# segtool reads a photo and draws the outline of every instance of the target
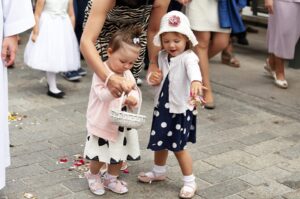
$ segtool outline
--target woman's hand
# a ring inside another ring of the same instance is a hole
[[[6,67],[7,66],[12,65],[14,62],[16,56],[16,52],[18,48],[18,37],[17,35],[13,35],[13,36],[6,37],[3,39],[1,55],[3,61]]]
[[[31,38],[32,42],[36,42],[37,36],[38,38],[38,33],[34,32],[32,32]]]
[[[107,86],[111,93],[115,98],[117,98],[121,96],[124,91],[127,95],[131,90],[135,88],[135,82],[132,82],[132,81],[120,76],[116,75],[112,75],[109,79],[107,83]]]
[[[265,7],[268,11],[269,14],[273,14],[274,10],[273,0],[265,0]]]

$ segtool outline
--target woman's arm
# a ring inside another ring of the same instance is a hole
[[[68,7],[68,14],[71,20],[71,22],[74,30],[75,26],[75,19],[76,21],[74,11],[73,0],[69,0]]]
[[[159,53],[160,48],[153,45],[153,39],[155,35],[158,31],[160,26],[160,22],[162,17],[167,11],[170,1],[171,0],[155,0],[151,13],[149,21],[147,39],[147,44],[149,60],[149,65],[148,74],[150,75],[148,79],[151,83],[151,84],[155,85],[161,81],[162,75],[158,68],[157,61],[158,51]]]
[[[34,27],[33,28],[31,39],[34,43],[35,42],[38,36],[39,32],[39,23],[40,17],[44,7],[45,1],[46,0],[37,0],[35,8],[34,19],[35,17],[35,22],[36,22]]]
[[[98,37],[102,30],[108,12],[113,8],[115,4],[115,0],[93,0],[92,7],[81,38],[80,45],[80,49],[87,63],[93,70],[102,81],[104,81],[109,78],[107,86],[111,92],[114,97],[120,97],[119,93],[125,92],[128,93],[134,86],[134,84],[125,80],[124,78],[116,75],[110,75],[109,71],[105,67],[101,59],[95,46]]]

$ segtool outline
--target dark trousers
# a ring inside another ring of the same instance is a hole
[[[85,13],[84,12],[86,8],[88,1],[89,0],[74,0],[73,2],[74,6],[75,20],[76,21],[75,26],[75,32],[78,42],[80,42],[80,40],[83,30],[82,23],[83,25],[84,17]]]

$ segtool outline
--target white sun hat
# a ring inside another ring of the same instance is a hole
[[[177,32],[182,34],[186,36],[191,42],[193,46],[197,46],[198,42],[193,32],[190,27],[190,24],[188,19],[182,12],[178,11],[171,11],[164,15],[161,20],[159,32],[154,36],[153,42],[155,46],[161,46],[161,41],[160,36],[162,33],[169,32]]]

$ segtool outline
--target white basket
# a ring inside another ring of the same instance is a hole
[[[133,113],[122,111],[121,111],[123,99],[124,99],[124,92],[122,93],[119,107],[117,108],[119,109],[112,109],[110,112],[111,121],[115,124],[119,126],[130,128],[135,128],[135,129],[140,127],[144,124],[146,120],[146,116],[145,115],[141,115],[140,112],[142,101],[141,91],[140,91],[138,87],[137,89],[140,97],[139,102],[137,113]]]

